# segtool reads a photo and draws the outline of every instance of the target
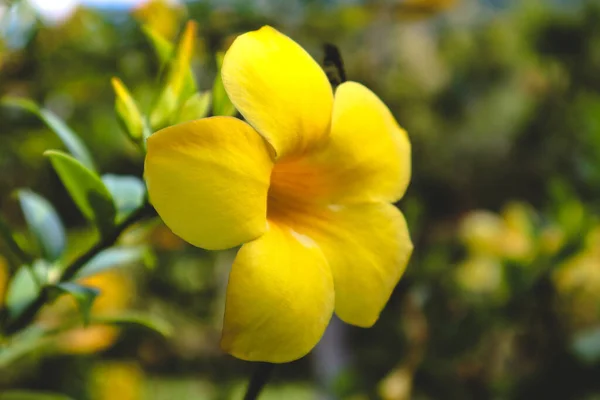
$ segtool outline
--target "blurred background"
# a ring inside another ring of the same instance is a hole
[[[53,265],[72,261],[97,239],[43,153],[49,149],[65,149],[56,125],[44,111],[66,123],[89,150],[107,186],[125,175],[137,183],[127,187],[135,192],[143,170],[143,154],[119,127],[111,78],[118,77],[126,84],[143,114],[150,112],[165,77],[156,34],[167,43],[176,43],[188,19],[198,24],[191,65],[199,93],[212,90],[219,66],[218,56],[238,34],[269,23],[295,39],[321,63],[324,43],[334,43],[341,52],[348,79],[364,83],[382,98],[411,137],[413,148],[413,181],[400,206],[407,217],[415,249],[410,265],[377,324],[367,331],[334,321],[319,347],[305,359],[278,367],[263,399],[600,399],[600,1],[568,0],[225,0],[221,1],[101,0],[0,0],[0,98],[27,98],[34,102],[24,107],[7,100],[0,109],[0,215],[37,269],[39,247],[28,211],[32,204],[52,209],[66,229],[66,252],[52,260]],[[223,354],[218,346],[230,252],[210,253],[186,245],[154,218],[127,230],[109,261],[113,267],[81,279],[102,290],[90,312],[99,316],[128,311],[144,320],[137,324],[63,324],[77,314],[75,304],[65,296],[41,311],[33,325],[55,329],[41,339],[29,329],[16,340],[0,339],[0,399],[34,399],[32,391],[56,393],[39,399],[240,399],[253,365]],[[22,262],[6,243],[0,240],[0,305],[14,306],[32,282],[17,275]]]

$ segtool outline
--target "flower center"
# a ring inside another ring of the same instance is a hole
[[[279,162],[275,165],[272,171],[267,203],[267,215],[268,219],[277,221],[288,220],[299,214],[304,214],[310,211],[311,206],[317,203],[323,192],[324,187],[321,174],[315,168],[310,166],[302,159],[296,159]]]

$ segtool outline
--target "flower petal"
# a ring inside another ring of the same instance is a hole
[[[231,117],[214,117],[184,123],[164,129],[154,134],[148,139],[145,166],[145,176],[151,201],[166,225],[176,234],[193,245],[210,250],[230,248],[260,236],[266,229],[266,202],[272,164],[267,146],[259,135],[247,123]]]
[[[325,255],[333,274],[335,291],[335,312],[344,322],[363,327],[369,327],[375,323],[406,267],[413,249],[405,219],[401,212],[389,203],[366,203],[341,206],[337,205],[318,212],[288,214],[280,217],[297,231],[314,239]]]
[[[279,158],[292,154],[299,154],[323,142],[329,134],[333,97],[331,86],[324,72],[305,50],[291,39],[269,26],[241,35],[235,40],[225,55],[222,70],[222,77],[225,88],[232,102],[249,123],[271,144]]]
[[[411,172],[411,147],[407,134],[397,123],[389,110],[374,93],[360,84],[353,82],[344,82],[336,90],[330,139],[327,146],[305,157],[290,160],[276,165],[272,178],[272,191],[275,196],[308,203],[337,204],[384,201],[395,202],[402,197],[409,183]]]
[[[284,226],[269,223],[269,229],[263,236],[242,246],[233,264],[229,279],[223,333],[221,344],[222,348],[236,357],[246,360],[279,363],[293,361],[306,355],[319,341],[333,313],[334,301],[333,281],[327,262],[321,251],[312,240],[299,234]]]

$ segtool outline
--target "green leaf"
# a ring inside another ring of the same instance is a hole
[[[209,114],[210,110],[211,93],[208,91],[200,93],[194,93],[191,97],[187,99],[182,107],[178,118],[176,122],[179,123],[198,119],[206,117]]]
[[[213,107],[212,111],[214,116],[231,116],[235,115],[236,111],[227,94],[223,85],[221,74],[221,70],[223,61],[224,53],[218,53],[216,57],[217,63],[217,74],[214,82],[213,89]]]
[[[143,116],[129,91],[119,78],[113,77],[111,81],[115,94],[115,110],[120,124],[131,139],[135,142],[139,142],[148,136],[149,136],[149,129]]]
[[[100,293],[98,289],[81,285],[73,282],[63,282],[49,287],[50,290],[57,290],[57,295],[64,294],[71,294],[75,299],[81,312],[84,325],[88,325],[90,321],[90,311],[94,301]]]
[[[41,251],[42,256],[49,261],[55,261],[60,258],[65,249],[66,243],[66,237],[64,227],[53,206],[43,197],[29,190],[19,190],[17,194],[24,216],[30,232],[34,237]]]
[[[112,247],[104,250],[98,254],[82,267],[76,276],[77,279],[93,275],[109,269],[125,265],[147,260],[150,251],[148,247],[144,246],[137,246],[133,247]]]
[[[48,157],[61,180],[75,202],[85,217],[89,220],[95,223],[101,235],[104,236],[111,233],[114,228],[116,214],[116,210],[110,193],[100,178],[94,173],[74,158],[60,151],[50,150],[43,154]]]
[[[157,332],[163,336],[168,337],[172,335],[173,329],[170,323],[163,319],[157,316],[139,312],[125,312],[120,314],[107,316],[93,316],[91,320],[92,323],[106,324],[130,326],[140,326],[151,330]]]
[[[18,317],[21,313],[37,296],[41,288],[47,281],[46,277],[47,275],[48,265],[41,260],[37,260],[33,265],[22,265],[10,280],[6,295],[6,302],[7,314],[10,319]]]
[[[135,176],[123,176],[110,174],[106,174],[101,177],[104,184],[112,196],[119,218],[124,217],[142,205],[146,196],[146,187],[142,180]]]
[[[0,393],[0,400],[72,400],[72,398],[62,394],[46,392],[38,392],[26,390],[13,390]]]
[[[182,35],[176,50],[175,56],[170,62],[167,73],[167,78],[164,86],[150,115],[150,122],[153,130],[160,129],[176,121],[176,115],[185,100],[191,96],[198,90],[191,70],[190,65],[194,50],[197,27],[196,23],[189,21]]]
[[[28,99],[8,97],[4,97],[1,102],[2,104],[17,107],[29,111],[39,117],[60,139],[72,155],[90,170],[95,170],[94,162],[87,148],[81,140],[60,118],[50,111],[40,107],[32,101]]]

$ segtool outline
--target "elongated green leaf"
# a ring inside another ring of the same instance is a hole
[[[212,95],[213,103],[213,107],[212,109],[213,115],[220,116],[231,116],[235,115],[236,111],[227,94],[223,85],[221,74],[221,69],[223,61],[224,53],[218,53],[216,57],[217,65],[217,74],[213,86],[213,97]]]
[[[146,188],[144,182],[136,176],[123,176],[110,174],[102,175],[102,180],[111,195],[120,218],[124,217],[142,205],[146,196]]]
[[[133,141],[138,142],[149,135],[146,122],[135,101],[126,87],[118,78],[114,77],[111,81],[115,94],[115,109],[119,122],[125,131]]]
[[[183,102],[195,93],[197,89],[190,65],[194,50],[197,27],[195,23],[190,21],[187,25],[182,35],[176,50],[174,58],[169,63],[165,84],[150,115],[150,122],[153,130],[157,130],[175,122],[177,118],[177,113]]]
[[[136,246],[134,247],[112,247],[102,251],[86,264],[85,264],[75,277],[81,278],[93,275],[109,269],[147,260],[150,249],[145,246]]]
[[[84,165],[91,170],[95,170],[94,163],[90,153],[81,140],[60,118],[50,111],[42,108],[29,99],[4,97],[1,102],[2,104],[17,107],[29,111],[39,117],[60,139],[72,155]]]
[[[75,202],[85,217],[94,222],[100,233],[104,236],[112,232],[114,226],[116,214],[116,210],[110,193],[100,178],[94,173],[74,158],[64,153],[58,151],[50,150],[43,154],[48,157],[61,180]]]
[[[183,122],[189,121],[206,117],[209,114],[210,110],[211,93],[208,91],[200,93],[195,93],[189,98],[185,102],[181,110],[177,121],[178,123]]]
[[[54,208],[45,198],[29,190],[19,190],[17,193],[24,216],[29,229],[40,249],[42,256],[49,261],[56,261],[63,254],[66,244],[66,237],[63,225]]]
[[[38,392],[26,390],[13,390],[0,393],[0,400],[72,400],[72,398],[62,394],[46,392]]]
[[[170,323],[157,316],[139,312],[125,312],[120,314],[107,316],[92,316],[91,322],[94,323],[129,326],[130,325],[143,327],[159,333],[166,337],[172,336],[173,329]]]
[[[77,303],[81,313],[84,325],[88,324],[90,320],[90,311],[94,301],[100,293],[98,289],[91,287],[85,286],[72,282],[64,282],[50,286],[50,290],[56,290],[59,295],[63,293],[68,294],[73,296]]]
[[[45,262],[38,260],[32,266],[24,265],[20,267],[10,281],[6,295],[6,306],[9,319],[16,318],[37,296],[41,288],[46,282],[48,266]]]

